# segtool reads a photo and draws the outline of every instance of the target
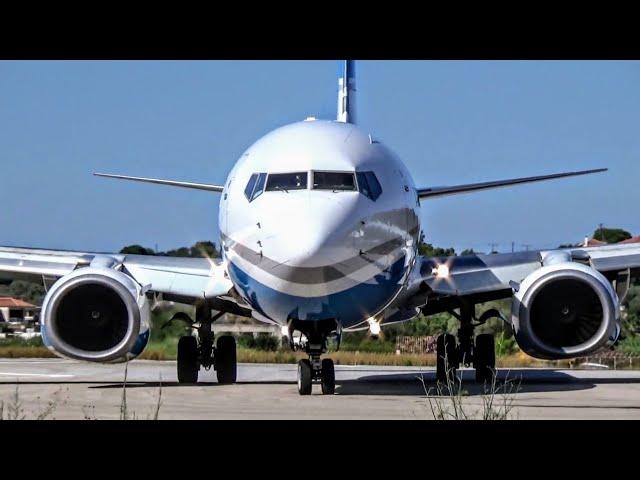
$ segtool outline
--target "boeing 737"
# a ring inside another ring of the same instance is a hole
[[[478,382],[490,381],[495,373],[494,338],[488,334],[475,334],[475,328],[491,318],[500,318],[512,326],[519,347],[531,356],[546,359],[561,359],[587,355],[616,343],[620,332],[620,302],[640,267],[640,247],[634,244],[497,254],[429,258],[418,255],[421,226],[420,205],[445,196],[606,171],[600,169],[443,187],[415,186],[410,172],[388,146],[356,125],[356,90],[354,61],[343,61],[338,86],[337,118],[333,120],[308,119],[273,130],[246,150],[221,185],[104,174],[98,176],[213,192],[220,196],[219,219],[221,258],[177,258],[0,247],[0,281],[25,280],[43,282],[47,292],[41,309],[41,331],[44,344],[61,357],[93,362],[124,362],[140,356],[149,341],[151,311],[158,302],[167,301],[194,306],[195,315],[177,314],[173,320],[189,322],[194,334],[178,339],[177,376],[180,383],[197,383],[200,369],[214,368],[220,384],[235,383],[237,374],[236,343],[233,336],[214,336],[215,322],[227,312],[283,327],[290,347],[309,355],[298,363],[297,384],[300,395],[310,395],[314,383],[319,383],[323,394],[335,393],[335,368],[331,358],[322,358],[332,341],[338,348],[344,332],[369,329],[376,336],[382,326],[449,311],[461,323],[456,336],[444,333],[437,338],[437,380],[450,381],[462,365],[474,367]],[[512,299],[511,315],[507,318],[493,308],[476,317],[476,305],[499,299]]]

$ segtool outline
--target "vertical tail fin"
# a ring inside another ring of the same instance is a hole
[[[340,62],[340,76],[338,84],[339,88],[338,95],[337,122],[356,123],[356,100],[355,61],[351,60],[345,60]]]

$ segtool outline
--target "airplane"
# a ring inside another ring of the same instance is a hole
[[[634,244],[430,258],[418,255],[421,204],[441,197],[607,171],[599,169],[453,186],[417,187],[400,158],[378,138],[357,126],[355,61],[341,61],[336,120],[310,118],[278,128],[258,140],[243,153],[222,185],[95,173],[99,176],[198,190],[220,194],[219,218],[221,258],[182,258],[0,247],[0,281],[21,280],[43,282],[47,292],[41,309],[41,332],[44,345],[61,357],[93,362],[126,362],[140,355],[149,341],[151,311],[161,300],[194,306],[195,316],[177,313],[172,320],[188,322],[194,333],[178,339],[177,376],[179,383],[197,383],[200,369],[215,369],[219,384],[233,384],[237,378],[236,342],[232,335],[214,336],[214,325],[226,312],[281,326],[291,348],[308,354],[297,365],[297,387],[300,395],[311,395],[313,385],[319,383],[323,394],[335,394],[335,368],[331,358],[324,358],[331,340],[339,347],[344,332],[368,329],[375,336],[383,326],[449,311],[461,323],[456,336],[441,333],[437,339],[436,379],[441,382],[450,381],[462,365],[474,367],[477,382],[490,382],[495,374],[495,343],[492,335],[475,333],[475,328],[491,318],[500,318],[512,326],[519,348],[538,359],[561,359],[582,356],[616,344],[620,333],[620,304],[640,266],[640,247]],[[499,299],[512,299],[511,315],[506,318],[493,308],[476,317],[476,305]]]

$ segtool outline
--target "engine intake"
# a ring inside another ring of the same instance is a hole
[[[610,283],[602,274],[590,267],[578,263],[566,262],[543,267],[529,275],[522,283],[518,292],[513,298],[512,319],[516,339],[523,350],[532,356],[549,359],[570,358],[590,353],[616,341],[619,331],[619,304],[617,296]]]
[[[75,271],[56,282],[48,293],[43,303],[42,313],[43,341],[61,355],[76,359],[100,362],[111,362],[122,361],[137,356],[143,349],[148,338],[149,318],[149,307],[147,299],[141,294],[139,286],[129,277],[121,272],[104,268],[83,268]]]

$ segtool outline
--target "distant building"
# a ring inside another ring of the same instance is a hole
[[[0,297],[0,334],[3,336],[12,335],[25,336],[27,337],[37,335],[40,330],[38,322],[38,315],[39,307],[15,298],[7,297]]]
[[[608,245],[610,243],[587,237],[586,236],[584,240],[581,244],[577,244],[576,246],[587,247],[592,247]],[[628,239],[615,243],[616,244],[625,244],[640,243],[640,235],[634,236]]]
[[[626,240],[619,242],[617,242],[621,244],[640,243],[640,235],[636,236],[634,236]]]

